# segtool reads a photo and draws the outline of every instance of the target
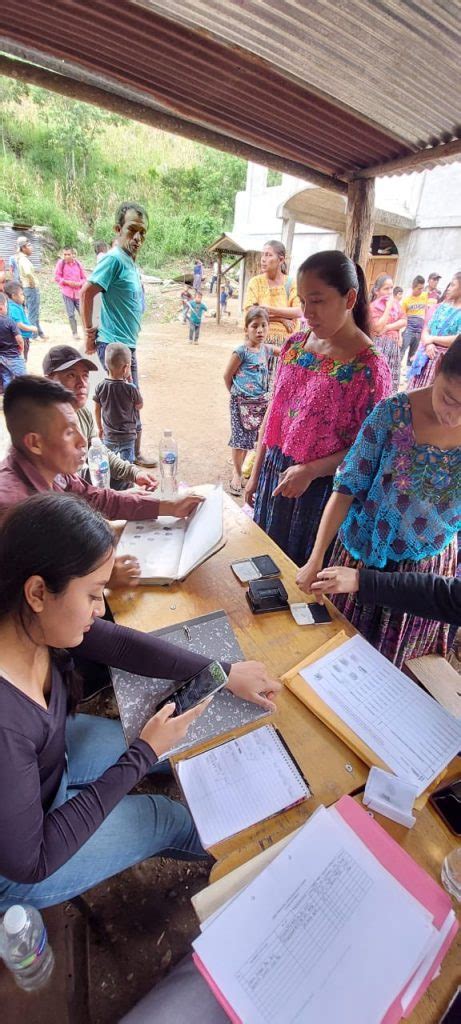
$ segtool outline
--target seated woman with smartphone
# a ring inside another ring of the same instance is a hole
[[[34,496],[14,508],[0,526],[0,912],[19,901],[41,908],[68,900],[137,862],[158,854],[191,859],[205,856],[189,811],[182,804],[154,794],[127,795],[148,772],[154,770],[161,755],[180,743],[206,702],[174,717],[175,703],[169,702],[145,724],[140,736],[127,749],[120,722],[74,713],[79,696],[78,683],[69,650],[116,668],[184,681],[205,670],[210,661],[152,636],[100,619],[104,611],[103,593],[114,563],[114,534],[104,518],[74,496],[52,493]],[[270,680],[261,662],[222,664],[232,693],[271,709],[279,684]]]

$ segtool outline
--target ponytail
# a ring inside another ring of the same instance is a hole
[[[350,289],[354,289],[358,295],[352,311],[354,321],[358,328],[369,337],[370,333],[368,291],[365,277],[362,267],[354,262],[342,252],[338,250],[323,250],[307,258],[298,269],[298,278],[307,272],[314,272],[328,285],[334,288],[344,297]]]
[[[358,288],[356,301],[352,311],[354,320],[358,328],[370,338],[370,326],[369,305],[368,290],[364,272],[360,264],[355,263],[355,267],[358,281]]]

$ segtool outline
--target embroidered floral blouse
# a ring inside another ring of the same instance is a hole
[[[275,388],[263,439],[267,447],[277,446],[297,463],[304,463],[321,458],[350,447],[366,417],[379,400],[391,393],[391,378],[387,363],[372,346],[366,347],[348,362],[341,362],[305,349],[304,345],[309,335],[309,331],[292,334],[281,351]]]
[[[418,560],[441,553],[461,527],[461,448],[443,450],[437,447],[415,442],[410,399],[405,393],[399,393],[378,404],[364,424],[355,442],[336,472],[333,489],[354,496],[354,501],[338,535],[349,553],[369,566],[384,568],[388,561]]]

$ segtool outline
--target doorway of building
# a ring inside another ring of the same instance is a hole
[[[396,283],[396,279],[398,264],[398,249],[393,239],[386,235],[373,235],[372,242],[366,268],[366,278],[369,291],[379,275],[385,274],[392,278]]]

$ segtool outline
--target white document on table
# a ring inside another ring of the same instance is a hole
[[[194,950],[239,1019],[247,1024],[300,1024],[311,1022],[326,1024],[378,1024],[424,959],[435,934],[431,915],[383,867],[347,826],[343,827],[322,807],[264,871],[237,895],[194,942]]]
[[[342,645],[300,671],[301,675],[319,696],[385,763],[399,777],[417,786],[417,795],[421,794],[456,755],[461,748],[461,720],[455,718],[360,636],[354,636]]]
[[[203,845],[207,848],[310,796],[309,788],[275,730],[272,726],[263,726],[205,752],[181,761],[177,765],[179,779]]]
[[[205,500],[189,519],[180,519],[169,516],[160,517],[156,520],[137,521],[127,523],[123,531],[117,550],[118,555],[131,555],[137,558],[141,567],[141,579],[146,583],[167,583],[183,579],[196,567],[224,543],[223,528],[223,496],[222,485],[211,487],[203,487],[206,494]],[[197,488],[197,493],[201,493],[202,488]]]

